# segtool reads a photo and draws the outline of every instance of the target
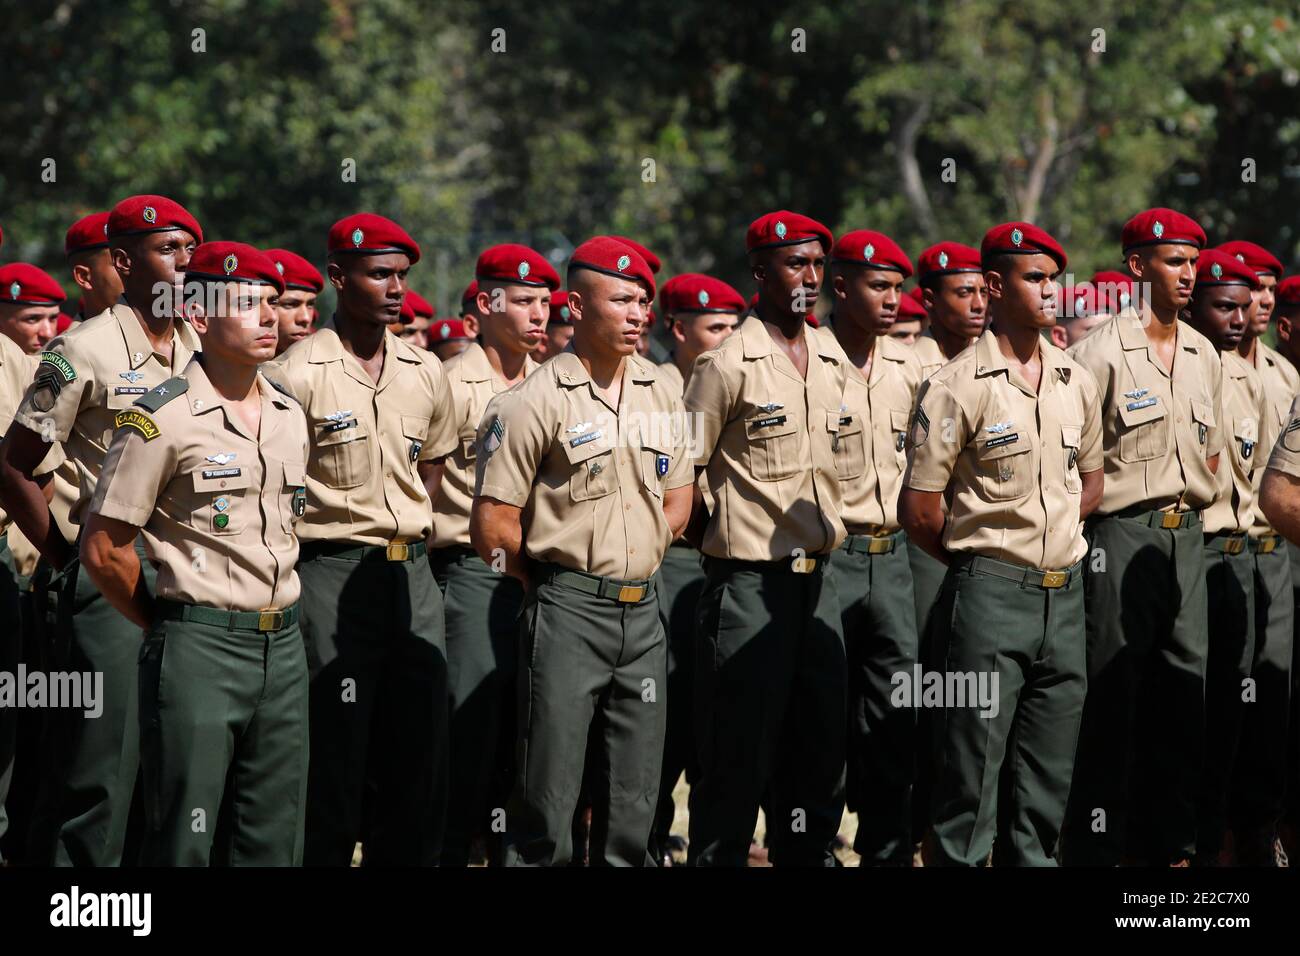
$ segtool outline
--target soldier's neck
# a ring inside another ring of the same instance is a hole
[[[694,367],[695,361],[698,355],[690,355],[678,350],[674,350],[672,357],[673,362],[682,376],[683,384],[688,384]]]
[[[1176,339],[1178,314],[1177,309],[1170,311],[1158,310],[1152,305],[1145,311],[1143,327],[1148,339],[1159,342],[1170,341]]]
[[[859,369],[864,369],[873,355],[878,336],[857,322],[837,314],[832,326],[833,332],[841,347],[852,363]]]
[[[357,321],[343,313],[336,313],[334,317],[334,330],[338,336],[345,350],[362,360],[370,360],[383,351],[386,325],[379,323]]]
[[[1258,337],[1247,333],[1242,338],[1235,349],[1241,357],[1251,364],[1252,367],[1256,366],[1256,357]]]
[[[1041,336],[1038,329],[1030,325],[1021,325],[1003,321],[999,322],[995,316],[991,328],[998,343],[999,350],[1008,358],[1013,358],[1022,364],[1026,364],[1033,360],[1040,350]]]
[[[170,355],[174,331],[174,318],[171,314],[160,317],[153,314],[152,309],[142,309],[133,304],[128,299],[127,304],[140,323],[154,351],[164,355]]]
[[[523,379],[527,356],[523,353],[518,353],[502,348],[485,340],[481,345],[493,370],[501,380],[509,384],[513,384]]]
[[[241,402],[250,399],[257,390],[257,379],[258,365],[251,366],[229,363],[218,359],[210,353],[201,353],[198,358],[213,389],[223,398],[232,402]]]
[[[932,315],[930,326],[931,333],[940,350],[946,358],[950,359],[954,358],[968,347],[975,339],[954,333],[949,330]]]

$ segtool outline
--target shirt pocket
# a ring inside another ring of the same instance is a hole
[[[1192,418],[1195,423],[1197,439],[1202,450],[1206,449],[1208,438],[1208,432],[1216,426],[1216,421],[1210,404],[1196,399],[1189,400]]]
[[[797,418],[780,412],[762,414],[745,419],[746,443],[743,461],[750,475],[757,481],[777,481],[793,477],[800,469],[798,423]]]
[[[475,463],[477,456],[477,435],[475,430],[471,429],[467,431],[463,431],[458,434],[458,440],[461,459],[468,463]]]
[[[258,501],[249,499],[247,491],[251,483],[251,474],[244,468],[217,468],[200,468],[192,473],[195,501],[192,516],[192,524],[195,529],[215,536],[238,536],[249,520],[248,511],[258,509]]]
[[[1247,474],[1253,473],[1257,459],[1256,453],[1258,444],[1258,423],[1254,417],[1239,417],[1234,420],[1233,424],[1234,446],[1236,454],[1241,464],[1242,471]]]
[[[1082,488],[1082,483],[1077,461],[1081,442],[1081,426],[1062,424],[1061,429],[1061,435],[1063,450],[1063,463],[1065,479],[1064,483],[1067,492],[1071,494],[1081,494]]]
[[[982,497],[989,501],[1012,501],[1025,497],[1033,486],[1031,444],[1028,439],[1013,433],[1013,440],[1006,440],[1008,436],[995,436],[983,441],[977,452],[979,482]]]
[[[1117,421],[1119,457],[1122,462],[1131,463],[1142,462],[1164,457],[1168,450],[1168,423],[1164,401],[1158,396],[1150,396],[1141,399],[1131,400],[1123,397],[1117,409]]]
[[[417,416],[402,416],[402,429],[405,440],[404,447],[407,458],[412,467],[415,468],[426,438],[429,425],[429,420]]]
[[[836,412],[829,411],[827,427],[832,433],[831,443],[835,459],[837,478],[842,481],[858,478],[864,474],[866,462],[862,415],[849,411]]]
[[[613,449],[597,438],[575,446],[568,442],[564,443],[563,448],[572,471],[569,483],[571,500],[577,502],[602,498],[612,493],[618,485],[617,469]]]
[[[642,477],[646,488],[656,499],[662,499],[664,492],[664,481],[671,468],[673,461],[673,456],[669,452],[643,441],[640,452]]]
[[[911,418],[910,411],[906,409],[890,409],[891,437],[894,450],[901,464],[906,461],[906,444]]]
[[[331,488],[343,490],[357,487],[369,480],[371,471],[370,444],[365,426],[356,417],[339,421],[321,421],[313,423],[314,440],[316,453],[309,463],[308,470],[311,476]]]
[[[295,526],[305,513],[307,499],[305,483],[305,464],[300,462],[284,462],[283,467],[283,484],[279,506],[283,529],[286,533],[293,534]]]

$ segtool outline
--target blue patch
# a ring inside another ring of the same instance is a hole
[[[664,455],[658,455],[656,461],[656,472],[660,477],[664,477],[668,473],[670,462],[669,456]]]

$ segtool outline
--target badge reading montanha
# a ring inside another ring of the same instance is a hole
[[[127,409],[117,413],[114,419],[114,428],[121,428],[126,427],[134,430],[141,434],[145,441],[150,441],[159,436],[160,431],[152,419],[144,413],[134,409]]]

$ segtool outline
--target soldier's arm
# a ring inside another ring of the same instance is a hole
[[[441,364],[434,356],[430,355],[426,367],[432,381],[434,393],[434,410],[419,455],[417,469],[432,503],[436,503],[440,488],[446,459],[455,449],[458,443],[454,399],[449,380]]]
[[[1080,520],[1086,519],[1100,504],[1103,496],[1104,486],[1104,469],[1098,469],[1088,472],[1080,472],[1082,487],[1080,506]]]
[[[905,487],[901,490],[898,506],[899,519],[910,540],[927,553],[946,565],[951,557],[941,543],[945,519],[942,507],[943,492],[927,492]]]
[[[35,474],[48,454],[52,444],[25,425],[15,422],[10,427],[0,447],[0,502],[29,541],[35,545],[46,560],[56,569],[64,569],[74,556],[72,549],[63,538],[49,510],[52,485],[46,476],[44,483]]]
[[[522,508],[504,503],[492,498],[479,496],[475,498],[471,509],[470,522],[471,542],[479,556],[492,567],[498,568],[500,560],[504,558],[504,572],[521,581],[526,589],[530,587],[529,562],[523,551]]]
[[[1300,396],[1293,402],[1270,456],[1261,486],[1259,506],[1269,524],[1290,542],[1300,543]]]
[[[534,482],[551,438],[544,420],[546,410],[536,398],[520,400],[514,392],[507,392],[489,402],[479,426],[475,495],[470,514],[471,543],[482,559],[496,569],[504,557],[504,571],[530,588],[530,562],[525,550],[522,513],[529,500]]]
[[[1206,449],[1207,453],[1207,463],[1212,473],[1216,473],[1219,463],[1220,453],[1224,446],[1224,407],[1222,397],[1222,361],[1216,361],[1211,364],[1212,373],[1211,394],[1212,410],[1216,424],[1207,430]]]
[[[963,409],[949,388],[944,383],[931,379],[921,386],[913,416],[908,463],[899,500],[899,519],[909,538],[925,551],[946,565],[951,558],[942,541],[945,518],[942,507],[942,500],[959,456],[970,435]]]
[[[692,441],[690,451],[694,460],[696,480],[692,497],[692,510],[685,535],[687,541],[699,548],[709,521],[709,516],[698,480],[714,454],[726,421],[730,419],[733,391],[713,353],[709,352],[698,357],[686,390],[683,404],[691,426]]]
[[[1084,520],[1100,505],[1104,490],[1104,454],[1101,403],[1099,389],[1094,378],[1088,369],[1084,366],[1080,383],[1084,394],[1084,417],[1077,465],[1081,481],[1080,520]]]
[[[692,487],[691,513],[681,536],[690,544],[698,549],[702,546],[703,539],[710,517],[699,482],[699,478],[704,472],[704,468],[696,466],[694,470],[696,480]]]
[[[153,601],[147,589],[134,543],[140,529],[126,522],[93,513],[89,518],[83,531],[80,552],[82,567],[110,605],[134,623],[147,631],[152,621]]]

